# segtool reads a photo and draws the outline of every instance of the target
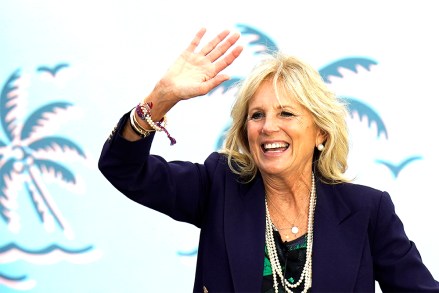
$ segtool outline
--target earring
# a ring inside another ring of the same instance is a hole
[[[319,144],[317,147],[317,148],[319,151],[323,151],[325,147],[323,144]]]

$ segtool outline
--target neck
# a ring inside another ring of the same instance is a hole
[[[281,185],[279,184],[272,184],[279,181],[267,181],[266,186],[266,197],[269,211],[271,215],[271,221],[279,231],[283,241],[289,241],[305,234],[307,230],[308,214],[312,190],[312,174],[310,174],[309,178],[302,176],[293,182]]]
[[[306,256],[305,265],[299,279],[293,284],[285,281],[285,275],[282,271],[275,242],[274,240],[270,210],[268,206],[268,200],[265,201],[266,211],[266,242],[267,250],[273,273],[273,287],[277,293],[278,289],[278,280],[288,287],[286,291],[291,292],[293,288],[298,288],[302,283],[304,287],[303,292],[307,292],[312,283],[312,258],[313,236],[313,232],[314,214],[316,201],[315,184],[314,177],[311,178],[311,191],[308,214],[307,233],[308,234],[307,241]]]
[[[267,198],[271,201],[278,206],[289,207],[295,207],[295,209],[300,209],[308,205],[309,197],[311,189],[312,174],[310,170],[307,174],[297,174],[293,176],[289,176],[288,178],[282,178],[277,176],[263,175],[262,177],[264,182]]]

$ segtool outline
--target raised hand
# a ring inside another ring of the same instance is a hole
[[[226,68],[239,56],[243,49],[242,46],[236,46],[232,48],[240,37],[239,33],[230,34],[227,29],[220,33],[198,51],[198,47],[206,31],[204,28],[200,29],[190,44],[181,54],[155,86],[152,92],[141,101],[142,104],[148,104],[151,110],[150,115],[151,121],[160,121],[173,106],[180,101],[207,94],[211,90],[223,82],[230,78],[226,75],[220,73]],[[122,135],[131,142],[141,138],[133,129],[130,125],[130,121],[127,121]],[[152,128],[150,124],[140,118],[138,123],[140,127],[146,130],[151,130]]]
[[[231,47],[236,43],[240,36],[238,33],[231,34],[228,30],[223,31],[199,50],[197,49],[206,31],[203,27],[196,35],[188,47],[185,49],[159,82],[156,88],[160,93],[163,98],[170,99],[175,103],[180,100],[187,99],[206,94],[224,81],[230,78],[226,75],[220,73],[232,63],[242,51],[242,46],[236,46],[228,52]]]

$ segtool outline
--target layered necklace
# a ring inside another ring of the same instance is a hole
[[[299,228],[297,224],[296,226],[297,221],[302,213],[300,212],[296,217],[292,223],[290,222],[276,206],[273,202],[272,203],[268,197],[267,196],[268,202],[269,205],[271,202],[271,205],[282,217],[285,220],[290,224],[290,227],[283,228],[279,228],[274,225],[274,223],[272,223],[272,226],[275,231],[279,231],[278,232],[287,230],[293,234],[296,239],[298,232],[299,234]],[[287,234],[283,235],[289,240],[289,235]]]
[[[273,275],[273,286],[275,293],[278,293],[278,278],[285,285],[284,289],[286,292],[293,293],[292,289],[299,287],[304,281],[304,288],[302,292],[306,292],[311,288],[312,282],[312,257],[313,235],[314,214],[316,203],[316,195],[314,174],[312,174],[312,184],[310,198],[308,215],[307,238],[306,259],[304,267],[300,277],[298,281],[294,283],[290,283],[284,276],[279,259],[273,234],[273,230],[272,226],[274,226],[271,219],[268,207],[267,198],[265,199],[266,213],[266,243],[269,259],[272,267]]]

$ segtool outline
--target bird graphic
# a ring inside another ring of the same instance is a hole
[[[395,179],[396,179],[401,171],[410,164],[415,161],[423,159],[422,158],[422,156],[413,156],[403,160],[403,161],[398,164],[393,163],[385,160],[379,159],[376,160],[377,163],[386,166],[391,172]]]
[[[61,69],[66,68],[70,65],[66,63],[61,63],[52,67],[46,66],[40,66],[37,68],[37,72],[44,73],[48,73],[50,76],[55,77]]]
[[[77,179],[74,174],[60,162],[52,159],[54,153],[70,151],[85,159],[85,153],[76,143],[69,139],[59,136],[45,136],[40,133],[50,122],[50,115],[56,115],[60,111],[70,108],[72,104],[64,101],[52,102],[37,109],[27,117],[17,117],[18,111],[14,111],[18,105],[19,95],[19,81],[21,77],[20,70],[16,70],[6,81],[0,93],[0,125],[6,137],[5,141],[0,139],[0,217],[8,226],[11,231],[19,232],[19,214],[15,211],[17,197],[14,188],[9,188],[14,184],[24,184],[26,190],[39,220],[48,231],[53,231],[56,226],[60,227],[68,239],[73,237],[72,231],[53,199],[46,189],[41,176],[50,174],[66,183],[75,184]]]

